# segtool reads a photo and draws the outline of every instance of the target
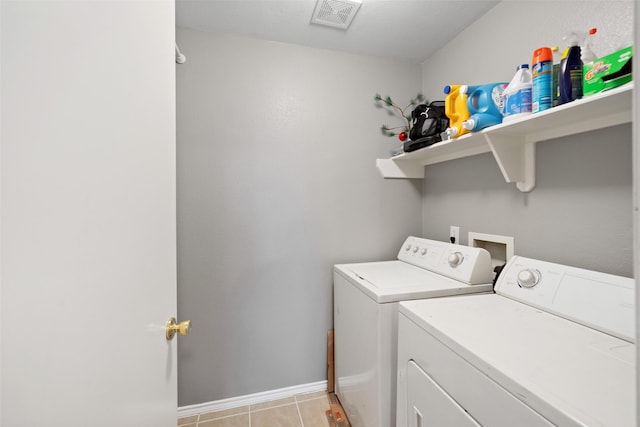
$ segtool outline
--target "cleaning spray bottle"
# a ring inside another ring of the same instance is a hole
[[[559,105],[581,98],[583,93],[582,88],[582,71],[583,63],[581,57],[581,49],[579,45],[581,38],[579,34],[575,32],[569,32],[563,39],[570,45],[564,50],[561,61],[558,82],[559,95],[558,102]]]
[[[581,58],[583,65],[591,62],[595,61],[598,57],[592,48],[592,42],[596,33],[597,33],[597,28],[594,27],[589,30],[586,35],[584,39],[583,45],[581,51]]]
[[[534,51],[532,59],[532,112],[536,113],[552,107],[553,103],[553,58],[552,49],[548,47],[540,47]]]
[[[469,112],[466,105],[467,95],[460,92],[461,85],[448,85],[444,87],[445,99],[445,113],[450,122],[445,134],[450,138],[455,138],[467,133],[469,132],[462,127],[462,123],[469,118]]]

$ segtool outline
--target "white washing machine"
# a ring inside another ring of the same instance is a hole
[[[402,302],[399,310],[397,427],[443,426],[524,427],[549,426],[595,426],[636,427],[634,280],[627,278],[520,257],[513,257],[502,272],[496,284],[496,294],[469,296],[446,299]]]
[[[489,252],[483,249],[458,245],[409,236],[399,251],[398,260],[378,262],[335,265],[334,270],[334,326],[335,382],[336,392],[353,427],[389,427],[395,424],[397,351],[397,321],[399,301],[492,291],[492,270]]]

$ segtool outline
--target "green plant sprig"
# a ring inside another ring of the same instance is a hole
[[[386,108],[389,113],[402,117],[407,124],[403,126],[389,127],[384,123],[381,127],[381,131],[385,136],[392,137],[397,135],[402,132],[410,132],[412,119],[410,111],[407,115],[406,110],[411,107],[414,107],[427,101],[422,93],[418,93],[415,98],[410,100],[409,104],[403,108],[399,107],[389,96],[383,97],[379,94],[374,95],[374,101],[379,108]]]

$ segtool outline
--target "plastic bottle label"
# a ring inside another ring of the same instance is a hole
[[[582,81],[582,67],[577,67],[570,70],[571,88],[571,95],[572,99],[577,99],[582,98],[583,94]]]
[[[532,88],[524,88],[512,93],[504,93],[503,107],[504,115],[505,117],[516,114],[525,113],[530,113],[532,110]]]
[[[507,86],[507,84],[500,84],[502,85],[498,85],[493,88],[491,93],[491,97],[495,105],[501,113],[503,110],[503,94],[504,90]]]
[[[552,107],[553,97],[553,65],[551,61],[544,61],[534,64],[532,71],[532,111],[534,113],[545,110]]]

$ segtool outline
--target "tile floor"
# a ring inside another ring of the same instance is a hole
[[[325,412],[330,408],[326,391],[299,395],[293,397],[211,413],[182,418],[178,420],[178,426],[183,427],[329,427]]]

